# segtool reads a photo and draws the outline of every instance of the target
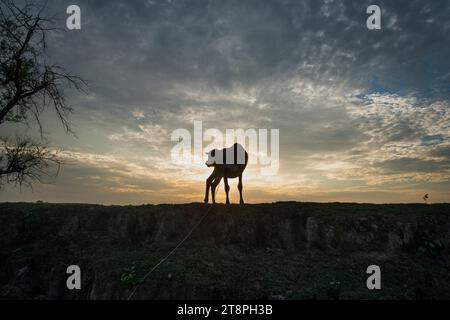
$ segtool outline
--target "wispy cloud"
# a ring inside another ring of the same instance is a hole
[[[170,151],[174,144],[170,139],[171,132],[179,127],[193,130],[193,120],[202,120],[205,129],[213,127],[224,131],[228,128],[280,128],[280,172],[273,178],[261,177],[258,166],[251,166],[246,170],[244,186],[249,201],[271,201],[292,199],[331,201],[419,201],[421,192],[433,192],[433,201],[449,201],[450,169],[448,165],[450,145],[450,92],[449,88],[450,52],[450,8],[447,2],[378,1],[383,10],[383,30],[372,33],[365,28],[365,5],[357,1],[186,1],[144,1],[136,2],[79,0],[79,4],[85,14],[82,32],[52,38],[49,58],[84,76],[92,84],[89,97],[81,97],[69,91],[67,100],[73,103],[78,140],[59,134],[52,117],[48,116],[49,139],[63,148],[67,164],[53,186],[46,186],[40,194],[6,192],[0,195],[1,200],[42,198],[111,203],[178,202],[201,200],[208,169],[202,165],[177,166],[171,162]],[[64,24],[64,2],[49,0],[48,9]],[[4,134],[15,134],[9,128]]]

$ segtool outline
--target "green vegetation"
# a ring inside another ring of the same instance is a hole
[[[449,205],[394,205],[277,203],[273,204],[225,207],[221,205],[215,206],[206,220],[176,252],[149,276],[136,293],[136,298],[194,298],[293,299],[435,299],[450,298],[449,228],[450,224]],[[147,206],[105,206],[39,203],[35,204],[0,204],[1,250],[0,288],[2,296],[8,298],[63,298],[72,299],[103,298],[124,299],[152,267],[165,257],[201,216],[207,206],[199,204]],[[65,268],[71,264],[79,264],[83,273],[83,291],[74,293],[65,290]],[[382,269],[382,290],[369,291],[366,287],[367,267],[374,264]]]

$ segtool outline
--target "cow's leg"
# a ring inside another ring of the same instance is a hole
[[[215,177],[215,173],[213,170],[213,173],[207,178],[206,183],[206,188],[204,202],[207,203],[208,203],[209,199],[209,191],[211,184],[213,181]]]
[[[230,188],[228,183],[228,179],[225,175],[224,178],[225,189],[226,195],[226,204],[230,204],[229,197],[229,190]]]
[[[245,203],[244,202],[242,192],[243,187],[242,180],[242,172],[239,176],[238,188],[240,196],[240,203],[241,205]]]
[[[222,178],[223,177],[219,176],[214,179],[214,180],[211,184],[211,190],[212,202],[215,203],[215,194],[217,185],[219,184]]]

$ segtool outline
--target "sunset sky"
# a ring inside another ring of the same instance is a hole
[[[201,164],[178,165],[171,162],[171,150],[177,143],[171,141],[171,133],[179,127],[193,132],[194,120],[203,121],[203,129],[280,129],[280,167],[277,174],[269,177],[260,175],[260,165],[249,165],[244,174],[244,200],[251,203],[279,201],[423,202],[422,197],[427,192],[431,202],[450,202],[450,5],[448,1],[375,1],[382,8],[382,30],[366,29],[366,9],[374,1],[231,0],[213,1],[157,0],[137,1],[61,1],[49,0],[46,11],[65,29],[66,9],[71,3],[81,6],[81,31],[66,31],[49,36],[49,59],[88,80],[90,92],[86,95],[67,89],[67,100],[74,110],[71,120],[76,136],[66,134],[51,109],[43,115],[44,134],[50,146],[60,150],[65,163],[58,177],[43,185],[35,185],[34,189],[8,187],[0,191],[0,201],[35,201],[125,204],[202,202],[204,196],[205,180],[212,170]],[[0,128],[0,135],[14,136],[25,132],[39,139],[36,126],[26,127],[9,124]],[[238,202],[237,180],[231,181],[231,202]],[[223,182],[217,194],[218,201],[224,202]]]

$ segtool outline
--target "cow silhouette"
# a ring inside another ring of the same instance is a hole
[[[240,144],[236,143],[229,148],[221,149],[214,149],[208,152],[207,151],[208,159],[205,164],[209,167],[214,167],[214,170],[206,181],[206,189],[204,202],[208,204],[209,198],[209,190],[211,189],[212,202],[215,203],[215,193],[217,185],[219,184],[222,178],[224,179],[226,198],[226,204],[230,204],[229,197],[229,188],[228,179],[233,178],[239,178],[238,187],[240,195],[240,204],[244,204],[242,192],[243,187],[242,180],[242,175],[248,163],[248,154]]]

